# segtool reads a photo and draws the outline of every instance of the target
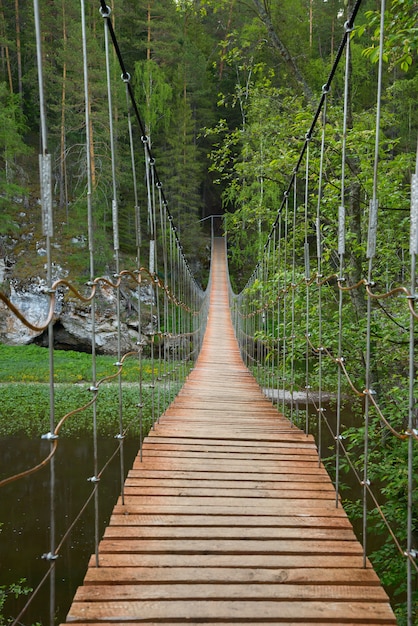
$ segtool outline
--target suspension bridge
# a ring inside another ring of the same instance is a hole
[[[341,506],[335,506],[335,490],[317,454],[314,439],[290,423],[272,407],[242,361],[230,318],[224,241],[215,239],[208,325],[199,357],[183,388],[144,442],[141,459],[137,459],[126,480],[124,501],[117,504],[99,549],[99,568],[92,558],[83,586],[78,589],[66,622],[79,624],[131,622],[138,623],[316,623],[396,624],[388,599],[368,561],[363,567],[362,549]]]
[[[187,624],[277,623],[282,624],[397,624],[387,595],[369,561],[370,511],[377,514],[393,543],[405,574],[406,624],[413,626],[416,616],[417,551],[414,530],[414,452],[418,436],[415,407],[416,256],[418,252],[418,165],[412,179],[409,239],[399,242],[403,266],[391,279],[376,273],[378,250],[380,110],[376,106],[373,188],[368,214],[367,273],[350,282],[346,254],[348,179],[346,175],[349,129],[346,107],[342,119],[340,196],[333,225],[323,214],[326,192],[324,174],[327,140],[327,103],[336,72],[345,55],[345,95],[347,100],[350,62],[350,36],[361,2],[357,3],[344,28],[342,40],[294,168],[254,270],[244,290],[236,296],[230,287],[227,263],[227,237],[215,237],[212,224],[212,264],[208,289],[203,291],[193,277],[170,212],[154,154],[141,119],[108,7],[101,1],[108,81],[110,48],[113,43],[128,104],[127,122],[131,153],[135,152],[133,125],[137,121],[143,146],[149,234],[147,266],[142,265],[139,202],[135,196],[134,211],[138,265],[128,269],[120,268],[117,183],[113,179],[114,276],[94,275],[94,229],[89,131],[86,138],[88,188],[86,212],[90,259],[90,280],[84,293],[67,279],[53,280],[51,161],[48,152],[42,78],[42,54],[38,55],[42,142],[41,167],[43,220],[47,254],[47,318],[40,324],[18,309],[7,295],[0,292],[1,304],[33,332],[48,331],[50,362],[50,430],[42,436],[51,446],[48,455],[34,466],[0,481],[0,488],[50,467],[50,547],[42,556],[46,571],[12,624],[21,624],[31,601],[49,585],[50,625],[56,622],[56,581],[66,540],[91,501],[95,506],[95,550],[64,623],[89,624]],[[119,401],[119,425],[115,452],[121,459],[121,494],[102,539],[99,530],[98,485],[106,479],[107,461],[100,470],[98,462],[97,403],[107,379],[97,380],[95,361],[95,301],[102,285],[115,293],[114,316],[119,336],[114,389]],[[56,417],[54,403],[54,318],[58,293],[66,292],[91,307],[92,353],[91,399],[75,411]],[[55,533],[55,459],[59,453],[61,428],[78,413],[91,408],[93,415],[94,460],[90,496],[61,538]],[[378,311],[407,338],[400,361],[409,378],[403,399],[408,417],[396,421],[373,387],[376,337],[371,333]],[[377,422],[382,443],[392,437],[398,446],[406,488],[401,496],[403,529],[386,512],[370,476],[370,433]],[[123,369],[128,357],[138,359],[137,421],[140,429],[138,454],[125,482],[124,441],[128,428],[124,421]],[[363,514],[360,545],[340,500],[342,464],[351,469],[361,492]],[[138,289],[137,349],[124,355],[121,350],[122,294],[127,287]],[[344,441],[342,407],[358,398],[362,404],[361,442],[350,451]],[[152,327],[145,340],[141,309],[141,287],[148,285],[154,297],[149,313]],[[147,437],[142,438],[145,395],[149,393],[153,421]],[[366,304],[360,332],[348,305],[358,298]],[[90,129],[87,49],[84,44],[86,130]],[[150,351],[153,384],[144,384],[142,363],[145,349]],[[335,458],[332,481],[323,465],[331,441]],[[327,416],[325,403],[328,391],[336,402],[332,417]],[[109,84],[109,129],[112,137],[112,88]],[[39,17],[35,19],[38,47],[42,46]],[[326,388],[332,369],[338,389]],[[382,301],[396,301],[394,312],[387,310]],[[133,188],[137,190],[133,158]],[[111,142],[113,173],[115,156]],[[277,407],[266,396],[276,398]]]

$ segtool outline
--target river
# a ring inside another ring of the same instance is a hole
[[[36,587],[50,565],[41,555],[50,552],[50,515],[49,468],[45,467],[34,474],[0,488],[0,586],[17,583],[24,578],[27,586]],[[63,439],[59,441],[55,463],[56,485],[56,544],[60,541],[67,528],[76,517],[92,489],[92,483],[87,480],[93,475],[93,446],[90,439]],[[65,619],[77,586],[82,583],[90,556],[94,551],[94,504],[92,500],[64,545],[56,564],[56,624]],[[0,438],[0,478],[25,470],[39,462],[49,451],[49,442],[22,438]],[[105,471],[99,485],[100,535],[103,533],[120,491],[120,459],[118,455]],[[47,583],[34,600],[20,622],[27,625],[38,623],[49,624],[49,584]],[[114,439],[99,440],[98,451],[99,469],[118,446]],[[138,449],[138,441],[126,439],[124,443],[125,475],[131,467]],[[9,600],[3,612],[6,618],[17,616],[27,599],[23,597]]]

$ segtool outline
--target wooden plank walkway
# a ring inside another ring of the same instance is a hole
[[[232,328],[229,313],[224,241],[215,240],[210,311],[202,352],[182,391],[144,442],[142,463],[138,457],[126,480],[125,505],[118,501],[100,546],[100,568],[92,557],[83,586],[78,589],[66,623],[105,625],[132,624],[269,624],[364,625],[397,624],[387,598],[370,564],[362,568],[362,551],[343,509],[335,507],[335,493],[330,480],[318,457],[313,439],[291,425],[263,396],[259,387],[242,362]]]

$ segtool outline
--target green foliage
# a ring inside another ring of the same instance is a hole
[[[21,346],[11,346],[0,344],[0,383],[8,382],[39,383],[49,383],[49,363],[48,350],[35,345]],[[73,351],[54,351],[54,382],[59,383],[77,383],[91,381],[91,355]],[[114,357],[103,355],[97,355],[97,379],[101,379],[114,374],[117,370]],[[139,364],[137,358],[132,357],[125,361],[123,367],[123,381],[128,382],[137,382],[139,374]],[[153,374],[151,361],[142,359],[142,372],[145,376],[145,381],[151,381]]]
[[[385,48],[383,54],[384,63],[389,63],[389,69],[399,66],[403,72],[408,72],[411,68],[418,51],[417,39],[418,27],[416,12],[416,5],[414,0],[392,0],[388,9],[385,14]],[[369,24],[364,24],[356,30],[360,37],[368,28],[372,34],[372,44],[364,49],[364,56],[368,57],[374,63],[378,61],[379,57],[380,17],[380,12],[371,10],[365,13]]]
[[[22,596],[26,596],[33,591],[30,587],[28,587],[24,578],[21,578],[18,582],[7,585],[0,585],[0,626],[7,626],[14,621],[12,617],[8,618],[4,615],[4,611],[6,603],[8,598],[12,598],[16,599]],[[0,530],[1,533],[1,527]]]
[[[38,436],[49,430],[50,414],[49,373],[48,350],[34,345],[26,346],[5,346],[0,344],[0,379],[2,402],[0,408],[0,436],[11,436],[23,434],[30,436]],[[141,370],[142,380],[143,428],[145,433],[151,424],[152,406],[158,405],[160,396],[170,403],[179,389],[178,383],[171,383],[169,399],[166,391],[154,384],[158,374],[158,362],[154,362],[149,359],[142,359],[140,371],[138,359],[132,358],[125,361],[122,372],[124,425],[128,428],[128,435],[139,434],[139,376]],[[57,423],[64,415],[90,402],[92,396],[87,383],[91,380],[91,355],[69,351],[55,351],[55,397],[54,410]],[[105,436],[113,436],[119,429],[119,408],[118,383],[114,381],[100,385],[96,406],[99,434]],[[92,407],[66,420],[61,432],[65,436],[79,436],[92,430]],[[117,370],[114,357],[98,355],[97,360],[97,378],[101,379],[115,374]]]

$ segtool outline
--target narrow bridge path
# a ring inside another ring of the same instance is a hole
[[[99,548],[100,567],[92,557],[83,585],[78,589],[66,623],[113,625],[124,624],[264,624],[397,624],[387,598],[371,566],[362,567],[362,550],[342,507],[336,508],[334,487],[318,458],[314,440],[292,425],[271,406],[242,362],[230,321],[224,241],[215,239],[209,319],[201,354],[183,389],[144,442],[142,463],[138,456],[125,484],[125,503],[118,502]]]

